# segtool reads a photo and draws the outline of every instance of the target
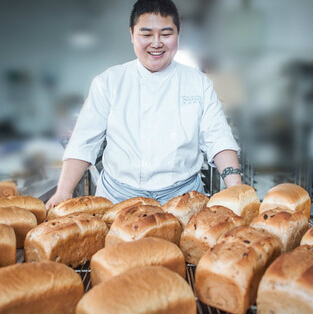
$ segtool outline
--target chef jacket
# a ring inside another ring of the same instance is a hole
[[[63,160],[71,158],[83,160],[94,164],[105,137],[107,143],[103,153],[102,160],[103,166],[107,174],[119,182],[138,189],[149,190],[156,190],[171,186],[176,182],[183,181],[198,173],[203,163],[203,152],[206,153],[209,163],[214,166],[213,158],[218,153],[224,150],[240,150],[233,136],[213,87],[212,81],[202,72],[188,66],[172,61],[170,65],[161,71],[152,73],[148,70],[137,59],[121,65],[111,67],[93,79],[88,96],[80,112],[73,132],[64,154]]]

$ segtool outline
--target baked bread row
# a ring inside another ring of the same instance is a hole
[[[220,238],[217,244],[203,255],[196,268],[195,279],[195,287],[197,296],[203,303],[230,313],[244,314],[256,301],[258,313],[313,313],[313,245],[301,245],[286,253],[281,254],[281,241],[275,236],[262,229],[256,229],[250,226],[240,226],[228,232]]]

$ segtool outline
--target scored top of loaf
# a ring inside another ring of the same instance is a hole
[[[246,221],[241,217],[235,214],[229,209],[225,207],[221,206],[213,206],[210,208],[205,208],[200,211],[193,216],[185,229],[182,234],[182,237],[192,237],[209,244],[211,246],[215,245],[218,238],[227,231],[237,226],[244,225]]]
[[[67,215],[71,213],[78,212],[93,213],[100,214],[104,214],[107,210],[113,206],[113,203],[105,197],[97,196],[92,196],[88,195],[90,196],[85,196],[72,198],[65,200],[57,204],[49,210],[47,218],[49,219],[53,218]]]
[[[43,239],[47,238],[48,239],[52,236],[56,234],[57,231],[63,231],[69,234],[69,235],[73,233],[73,230],[76,230],[78,228],[81,230],[85,230],[90,229],[91,231],[93,225],[99,225],[99,224],[103,225],[105,229],[109,230],[108,229],[104,221],[101,220],[101,219],[90,214],[82,213],[74,213],[55,219],[51,220],[47,220],[41,224],[32,229],[27,235],[27,240],[38,240],[39,238]]]
[[[159,202],[156,200],[151,198],[143,197],[134,197],[125,200],[114,205],[103,215],[103,220],[107,222],[108,223],[113,223],[113,222],[122,211],[127,209],[131,207],[142,205],[161,206]]]
[[[296,212],[282,211],[279,209],[269,210],[260,214],[252,220],[251,225],[252,227],[257,226],[271,226],[281,231],[285,229],[286,230],[291,226],[296,225],[294,224],[309,226],[307,219],[304,213],[300,212]]]
[[[253,216],[258,213],[259,208],[260,204],[260,201],[256,193],[254,188],[248,185],[244,184],[240,184],[222,190],[212,195],[207,205],[209,207],[218,205],[226,207],[232,210],[236,214],[245,218],[248,217],[248,221]]]
[[[250,226],[239,226],[232,229],[225,233],[218,241],[218,243],[226,242],[229,243],[239,243],[237,242],[243,243],[247,246],[253,246],[254,249],[258,251],[264,252],[264,248],[266,248],[269,243],[274,243],[280,251],[281,249],[281,244],[280,240],[276,237],[272,235],[265,230],[261,229],[256,229]]]
[[[183,212],[187,211],[191,208],[194,207],[202,209],[207,203],[209,201],[209,197],[203,194],[196,191],[191,191],[188,193],[186,193],[180,196],[175,197],[170,200],[163,205],[162,208],[167,211],[170,209]]]
[[[172,214],[166,213],[162,210],[162,208],[157,206],[143,205],[132,207],[126,210],[121,212],[121,213],[114,222],[111,227],[111,229],[118,227],[122,228],[125,233],[136,234],[141,233],[144,229],[149,228],[156,225],[161,223],[166,220],[173,219],[177,220]]]
[[[265,196],[260,206],[260,213],[261,213],[267,210],[277,208],[288,209],[292,211],[302,211],[310,219],[311,204],[311,200],[309,195],[307,191],[300,186],[295,184],[289,183],[283,183],[275,186],[268,191]]]
[[[209,198],[205,195],[196,191],[189,191],[191,192],[173,198],[164,204],[162,207],[165,212],[171,213],[177,217],[183,225],[185,227],[189,221],[190,217],[199,211],[204,208],[209,200]]]

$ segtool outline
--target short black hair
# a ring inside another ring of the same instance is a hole
[[[146,13],[160,14],[163,17],[171,16],[175,25],[177,26],[178,34],[180,31],[180,16],[178,10],[176,6],[172,0],[138,0],[134,5],[131,13],[129,26],[133,32],[134,27],[138,22],[140,16]]]

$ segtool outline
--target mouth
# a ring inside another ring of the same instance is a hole
[[[155,52],[151,51],[147,53],[154,57],[159,57],[165,54],[165,51],[161,51]]]

